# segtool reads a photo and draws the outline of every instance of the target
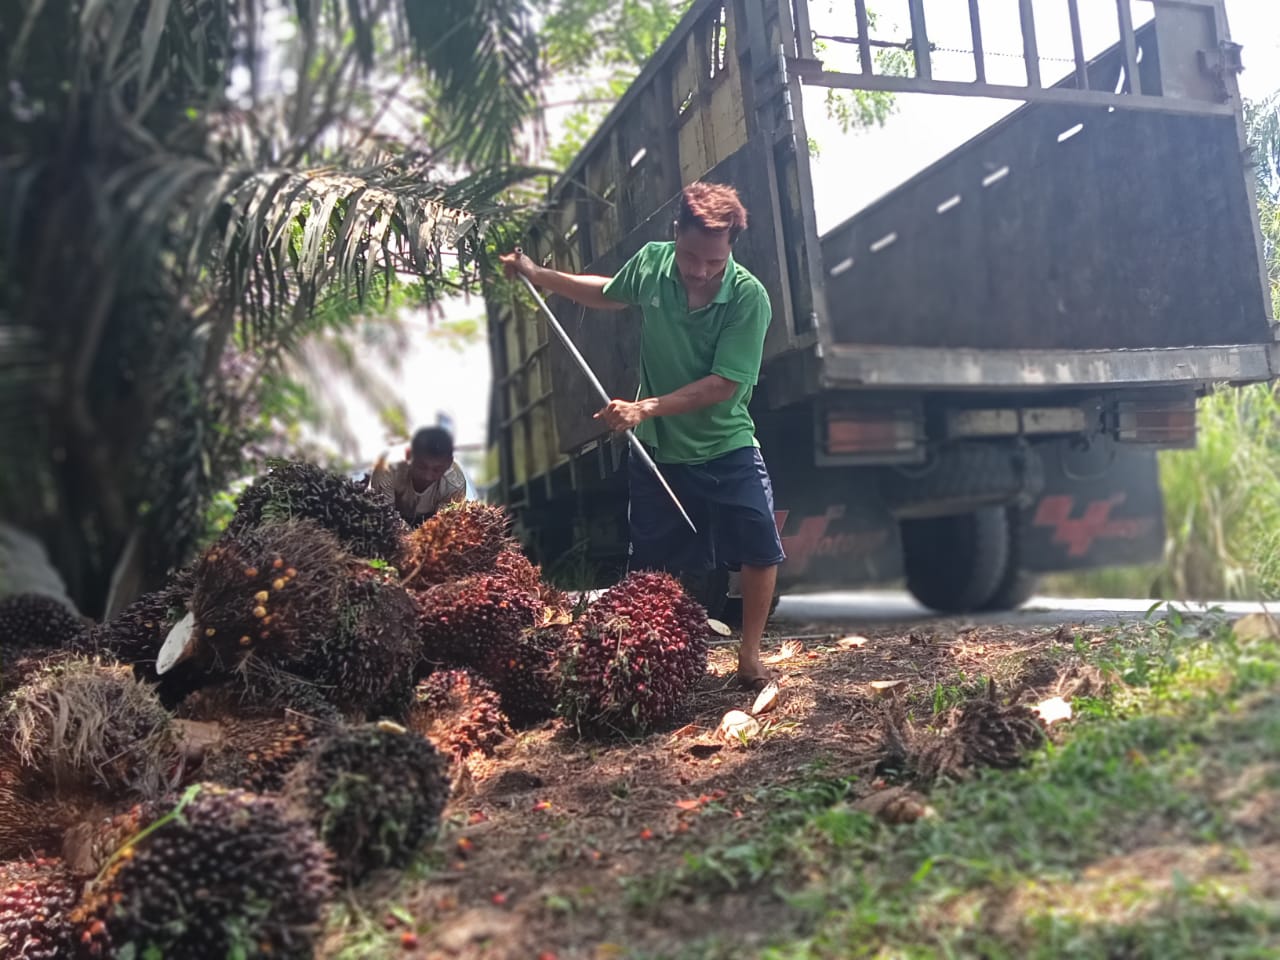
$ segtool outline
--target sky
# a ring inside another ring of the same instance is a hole
[[[828,230],[1020,105],[1016,102],[915,94],[899,97],[898,110],[882,129],[844,134],[825,116],[823,88],[806,88],[803,105],[809,135],[819,143],[820,156],[811,162],[819,231]],[[386,379],[400,390],[415,426],[435,423],[442,413],[453,422],[458,444],[477,445],[486,443],[490,377],[488,350],[484,343],[458,349],[429,336],[426,314],[411,313],[403,319],[413,335],[398,372],[386,372]],[[1243,96],[1258,99],[1280,89],[1280,3],[1275,0],[1226,0],[1232,39],[1242,44],[1245,70],[1239,78]],[[983,8],[1005,13],[1004,24],[983,21],[988,79],[993,82],[1025,83],[1021,59],[998,54],[1022,52],[1014,0],[983,0]],[[1070,70],[1071,48],[1063,0],[1034,0],[1044,82],[1052,82]],[[928,0],[926,7],[930,38],[939,48],[969,48],[967,5],[956,0]],[[385,436],[374,411],[365,407],[347,387],[337,388],[346,399],[348,421],[361,439],[360,459],[370,461],[394,439]],[[1086,48],[1091,53],[1116,41],[1114,0],[1079,0]],[[881,12],[873,36],[895,38],[908,36],[905,0],[880,0],[871,6]],[[831,35],[852,35],[857,29],[836,19],[830,10],[850,11],[852,4],[810,0],[813,30]],[[971,59],[965,54],[938,54],[935,60],[935,76],[972,80]],[[445,304],[446,319],[484,318],[483,302],[475,299]],[[1130,0],[1134,23],[1139,25],[1151,17],[1151,3]],[[841,46],[833,43],[824,55],[840,68]],[[548,116],[550,140],[556,140],[555,125],[563,116]]]

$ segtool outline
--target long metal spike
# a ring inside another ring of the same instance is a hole
[[[593,386],[605,405],[609,404],[613,398],[609,395],[576,346],[531,282],[525,274],[520,274],[521,280],[545,315],[552,329],[573,358],[582,372]],[[697,529],[686,510],[652,458],[632,430],[628,428],[625,432],[633,451],[653,474],[662,486],[692,531],[696,533]]]

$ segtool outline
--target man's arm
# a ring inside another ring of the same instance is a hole
[[[379,457],[372,470],[369,487],[373,491],[383,495],[394,501],[394,480],[393,469],[389,462],[388,456],[384,453]]]
[[[711,374],[668,394],[631,403],[614,399],[594,416],[616,431],[626,430],[651,417],[680,415],[729,400],[742,383],[755,384],[758,380],[765,336],[771,317],[770,305],[766,291],[757,284],[747,289],[734,304],[733,317],[719,336]]]
[[[607,310],[623,310],[628,304],[604,296],[603,289],[613,278],[603,276],[565,273],[539,266],[526,255],[518,250],[500,257],[506,275],[511,279],[517,274],[523,274],[535,285],[573,300],[586,307]]]
[[[698,410],[731,399],[738,387],[738,383],[716,374],[711,374],[663,396],[644,399],[633,403],[615,399],[606,407],[594,415],[594,419],[603,419],[610,428],[616,431],[629,429],[646,420],[654,417],[678,415]]]

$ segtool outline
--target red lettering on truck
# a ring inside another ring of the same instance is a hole
[[[1151,517],[1129,518],[1112,518],[1112,511],[1126,501],[1126,493],[1117,493],[1105,499],[1089,501],[1080,517],[1075,517],[1075,497],[1068,495],[1054,495],[1045,497],[1041,500],[1033,520],[1035,526],[1053,528],[1052,542],[1066,547],[1066,554],[1071,557],[1085,556],[1098,539],[1138,539],[1149,531],[1154,521]]]

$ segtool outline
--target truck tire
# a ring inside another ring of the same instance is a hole
[[[1023,568],[1021,562],[1021,539],[1023,518],[1022,511],[1010,507],[1007,512],[1009,547],[1005,571],[993,595],[981,609],[996,612],[1016,610],[1028,601],[1038,588],[1039,577]]]
[[[990,600],[980,608],[984,611],[995,612],[1013,611],[1020,608],[1034,595],[1039,586],[1039,577],[1020,568],[1011,566]]]
[[[1009,550],[1008,516],[1004,508],[996,507],[951,516],[904,520],[901,524],[904,563],[908,589],[920,604],[940,613],[965,613],[981,610],[992,600],[1008,568]]]
[[[896,468],[886,474],[881,485],[881,494],[889,510],[900,520],[954,516],[985,507],[1027,502],[1039,494],[1044,485],[1044,467],[1038,452],[1030,447],[962,441],[944,446],[935,451],[926,465],[918,469]]]

